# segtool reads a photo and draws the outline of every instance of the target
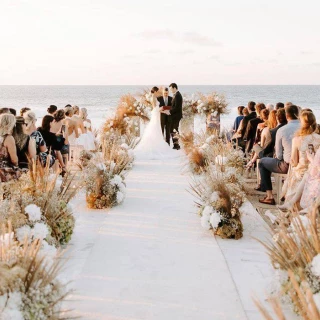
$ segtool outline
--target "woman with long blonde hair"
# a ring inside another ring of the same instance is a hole
[[[84,133],[80,135],[76,142],[76,144],[81,145],[83,146],[85,150],[87,150],[92,151],[96,149],[95,140],[95,138],[92,132],[91,120],[89,119],[88,118],[88,113],[86,108],[81,108],[80,113],[80,118],[82,119],[84,128]]]
[[[302,180],[304,175],[307,171],[309,166],[309,161],[307,155],[307,151],[312,150],[315,154],[320,145],[320,135],[316,133],[317,125],[315,116],[313,112],[307,111],[302,111],[299,116],[300,120],[300,127],[292,141],[292,149],[291,156],[290,167],[286,181],[284,187],[282,191],[282,195],[287,201],[294,196],[298,183]]]
[[[16,123],[15,117],[11,114],[1,114],[0,117],[0,181],[5,182],[9,181],[13,179],[17,179],[20,175],[20,172],[14,168],[18,166],[18,159],[15,141],[12,135],[12,132]]]

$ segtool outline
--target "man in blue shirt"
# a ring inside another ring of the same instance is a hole
[[[264,204],[275,205],[275,201],[273,197],[272,191],[272,187],[271,176],[272,172],[277,173],[286,174],[288,171],[291,158],[292,140],[297,130],[299,129],[300,125],[298,118],[299,111],[297,106],[292,105],[285,108],[286,116],[288,123],[279,129],[276,134],[275,152],[276,158],[262,158],[259,163],[259,169],[261,177],[261,191],[266,191],[266,197],[263,199],[259,199],[259,202]]]

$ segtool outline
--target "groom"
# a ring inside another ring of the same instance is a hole
[[[170,146],[171,122],[171,116],[167,113],[169,112],[161,111],[161,124],[162,134],[164,135],[165,132],[166,141]],[[171,107],[172,103],[172,98],[173,97],[169,96],[169,92],[168,88],[164,88],[163,91],[163,95],[158,98],[159,104],[160,102],[159,106],[163,111],[163,107],[165,107],[165,109],[169,110],[171,109],[167,107]]]
[[[182,96],[178,90],[178,87],[176,83],[171,83],[169,87],[170,88],[173,95],[172,104],[170,112],[171,118],[171,134],[174,146],[173,149],[180,150],[179,139],[177,135],[179,132],[179,127],[180,121],[182,118],[182,108],[183,100]]]

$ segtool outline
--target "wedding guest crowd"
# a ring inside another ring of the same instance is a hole
[[[320,135],[319,126],[316,122],[316,118],[311,109],[303,109],[290,102],[285,103],[279,102],[275,106],[269,103],[267,107],[262,103],[257,103],[250,101],[246,108],[238,107],[238,116],[235,120],[233,128],[233,141],[243,150],[248,161],[246,167],[249,169],[255,166],[257,162],[258,184],[255,190],[265,192],[265,196],[258,201],[264,204],[275,205],[271,175],[277,173],[286,175],[281,195],[284,205],[279,205],[279,209],[306,209],[320,194]]]
[[[93,151],[96,149],[95,138],[92,132],[91,122],[88,116],[87,109],[83,108],[80,113],[79,107],[68,105],[63,109],[59,109],[54,105],[50,105],[47,111],[47,115],[43,116],[41,126],[37,127],[37,118],[35,113],[29,108],[25,107],[20,110],[18,117],[15,109],[7,108],[0,108],[0,182],[5,182],[19,178],[22,173],[29,170],[30,166],[34,161],[38,161],[43,167],[49,167],[55,172],[59,172],[63,176],[67,171],[67,161],[69,154],[69,147],[70,145],[69,136],[74,139],[71,144],[80,146],[84,149]]]

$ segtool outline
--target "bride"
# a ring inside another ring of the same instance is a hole
[[[151,119],[144,131],[142,138],[138,145],[134,150],[136,159],[149,160],[163,160],[172,158],[176,158],[180,156],[180,152],[176,150],[171,149],[165,140],[162,132],[160,118],[162,111],[170,115],[169,111],[164,111],[159,107],[159,103],[157,99],[159,88],[153,87],[151,90],[151,97],[150,101],[152,105],[153,109],[151,113]]]

